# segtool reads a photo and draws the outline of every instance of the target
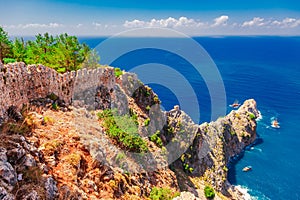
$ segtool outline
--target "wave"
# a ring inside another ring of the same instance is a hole
[[[255,192],[245,186],[237,185],[234,187],[241,193],[242,193],[244,200],[270,200],[270,198],[269,198],[260,192],[255,191]],[[256,193],[257,196],[252,196],[249,194],[253,192]]]
[[[248,193],[249,189],[247,187],[239,185],[235,186],[236,189],[241,193],[242,193],[244,199],[247,200],[255,200],[258,198],[254,197],[253,197]]]
[[[259,115],[256,119],[256,121],[260,121],[264,118],[263,117],[260,111],[258,111]]]
[[[256,150],[260,152],[264,151],[260,148],[255,147],[251,147],[250,150]]]

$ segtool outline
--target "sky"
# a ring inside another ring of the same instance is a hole
[[[134,0],[0,0],[0,25],[8,32],[10,36],[29,36],[47,32],[54,34],[58,34],[67,32],[71,35],[84,36],[108,36],[136,28],[147,28],[152,27],[169,28],[191,36],[216,35],[300,35],[300,0],[242,0],[183,0],[179,1],[173,0],[156,0],[150,1],[146,0],[142,1]]]

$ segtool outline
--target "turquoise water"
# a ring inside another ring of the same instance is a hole
[[[255,146],[246,150],[242,158],[229,169],[229,179],[231,183],[248,188],[250,194],[260,199],[300,199],[300,172],[300,158],[299,154],[300,140],[300,96],[300,37],[232,37],[216,38],[202,37],[194,39],[202,45],[210,55],[218,67],[224,82],[228,105],[237,99],[241,102],[250,98],[254,98],[263,117],[258,123],[257,131],[259,135],[259,140]],[[145,49],[126,54],[115,61],[112,65],[127,70],[139,65],[152,62],[163,63],[179,71],[189,80],[197,94],[201,111],[200,122],[209,121],[211,116],[210,97],[206,86],[200,75],[196,75],[191,66],[184,60],[167,52],[153,49]],[[171,109],[178,101],[175,94],[163,85],[151,84],[155,91],[159,96],[165,109]],[[94,47],[104,38],[81,38],[81,40]],[[269,126],[273,117],[278,118],[281,128],[277,130]],[[254,169],[246,173],[242,172],[242,168],[250,164]],[[188,113],[193,116],[192,110]],[[177,39],[171,39],[174,43]],[[227,113],[231,109],[227,107]]]

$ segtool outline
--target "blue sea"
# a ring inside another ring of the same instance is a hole
[[[257,199],[300,199],[300,149],[300,42],[300,37],[266,37],[198,37],[193,39],[204,47],[215,63],[219,71],[225,86],[227,105],[236,100],[243,101],[250,98],[254,98],[262,115],[262,119],[258,123],[257,131],[259,139],[256,145],[246,150],[242,158],[229,169],[229,179],[232,184],[247,188],[249,193]],[[143,49],[130,52],[121,56],[112,63],[113,66],[128,70],[135,66],[150,63],[161,63],[179,71],[190,83],[197,96],[201,112],[200,122],[211,121],[211,104],[210,95],[205,82],[193,69],[187,61],[166,51],[151,49]],[[159,96],[162,101],[162,106],[167,110],[171,109],[174,105],[179,103],[175,93],[163,85],[152,83],[150,85]],[[93,48],[102,42],[105,38],[80,38],[80,42],[85,42]],[[279,129],[271,128],[270,123],[273,118],[277,118],[281,124]],[[246,173],[242,171],[243,167],[252,165],[252,171]],[[167,41],[175,44],[179,39],[172,38]],[[193,117],[193,109],[186,111]],[[231,111],[230,107],[226,106],[226,113]],[[106,49],[112,53],[115,49]],[[189,52],[193,55],[193,48]]]

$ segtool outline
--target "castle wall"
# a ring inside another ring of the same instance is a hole
[[[93,69],[83,69],[62,74],[57,73],[55,70],[41,65],[30,65],[26,66],[23,62],[4,65],[0,62],[0,117],[5,117],[7,109],[11,106],[15,106],[20,109],[22,105],[27,103],[31,100],[39,98],[43,98],[52,93],[56,94],[60,99],[65,101],[66,104],[70,105],[74,96],[92,88],[96,88],[101,85],[103,85],[109,89],[114,89],[115,81],[114,69],[110,67]]]

